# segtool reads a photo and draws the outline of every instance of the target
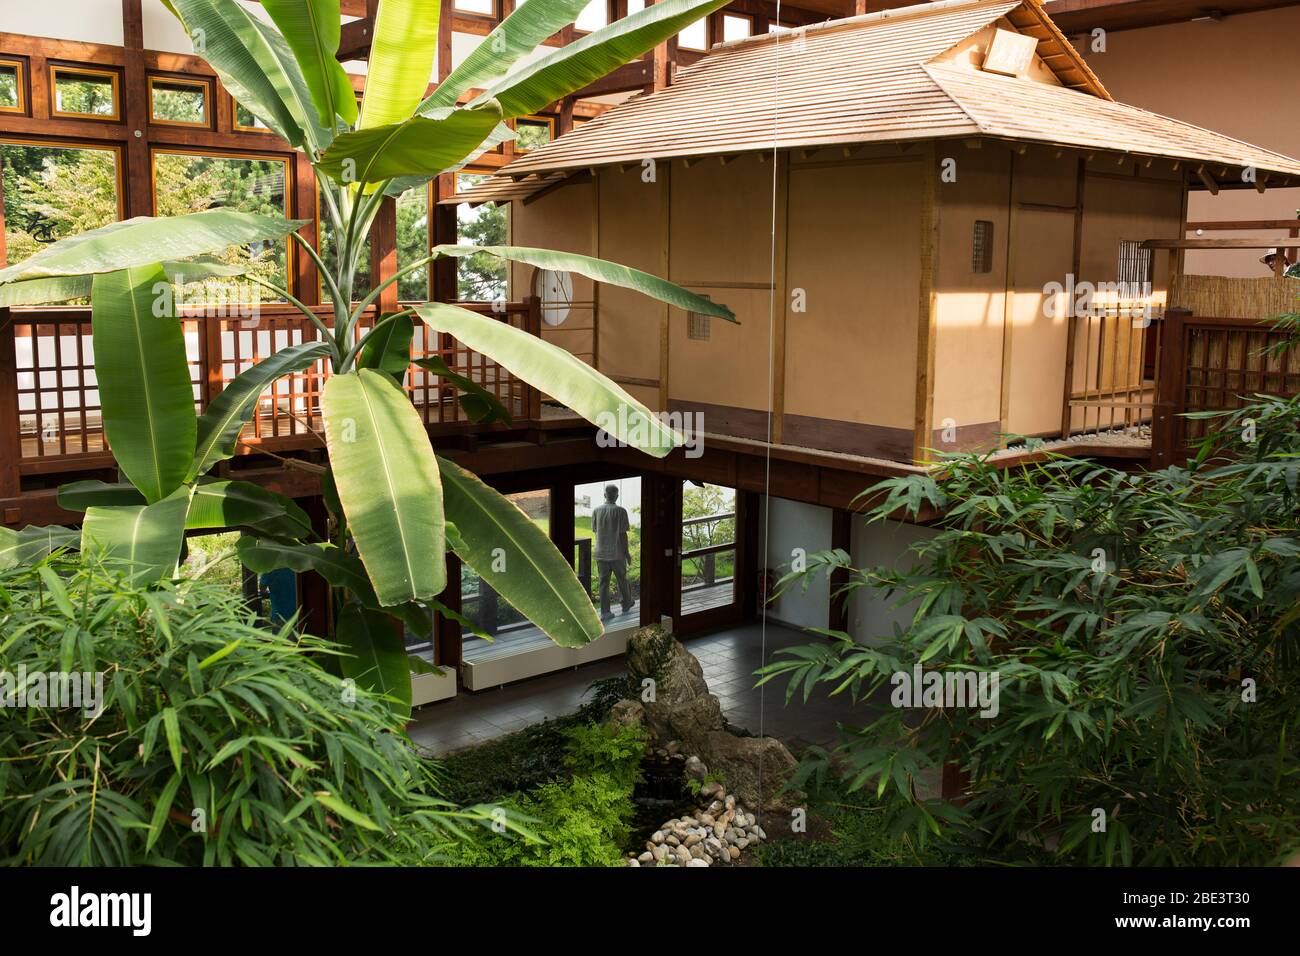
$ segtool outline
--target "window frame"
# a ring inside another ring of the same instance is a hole
[[[126,217],[126,204],[124,167],[124,148],[123,144],[100,142],[89,140],[70,140],[14,138],[8,134],[0,133],[0,146],[22,146],[69,149],[96,150],[113,153],[114,157],[116,188],[117,222],[125,221]],[[0,205],[0,222],[3,222],[3,205]]]
[[[502,5],[500,0],[491,0],[492,11],[488,13],[466,9],[460,6],[455,0],[451,0],[450,6],[452,14],[478,18],[484,20],[491,20],[498,21],[502,18]]]
[[[150,125],[156,125],[198,129],[210,129],[214,128],[213,91],[211,82],[205,79],[193,77],[150,73],[147,77],[148,105],[148,121]],[[165,85],[196,88],[202,92],[204,120],[195,121],[160,119],[154,115],[154,97],[155,87],[160,84]]]
[[[28,115],[27,74],[27,64],[26,60],[11,56],[0,56],[0,67],[13,67],[16,75],[17,106],[6,106],[0,105],[0,113],[23,115]]]
[[[549,142],[554,142],[558,137],[558,117],[553,114],[531,114],[518,117],[514,120],[516,133],[518,129],[518,125],[521,121],[526,125],[546,125],[549,129]],[[523,155],[533,151],[529,149],[520,149],[518,145],[519,140],[515,139],[512,143],[515,155]]]
[[[234,132],[246,133],[265,134],[275,135],[273,130],[267,127],[251,126],[240,125],[237,119],[239,106],[237,101],[233,94],[229,94],[231,105],[231,127]]]
[[[122,84],[120,75],[117,70],[71,63],[56,63],[50,62],[48,66],[49,105],[51,118],[65,119],[88,120],[115,124],[123,121],[123,107],[121,95]],[[113,113],[104,115],[65,111],[57,109],[59,74],[106,78],[110,81],[112,91]]]
[[[284,214],[286,219],[292,219],[292,181],[294,163],[293,156],[275,152],[249,152],[212,149],[196,146],[151,145],[149,152],[149,174],[151,209],[154,216],[158,215],[157,206],[156,155],[173,155],[195,158],[279,162],[284,165]],[[291,238],[286,235],[285,283],[284,288],[292,295],[296,295],[296,263],[297,251]]]

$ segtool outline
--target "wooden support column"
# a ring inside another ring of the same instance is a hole
[[[440,667],[458,668],[461,662],[463,637],[461,627],[457,621],[438,612],[435,617],[435,663]],[[446,556],[447,586],[439,596],[439,601],[452,612],[460,613],[462,608],[461,589],[461,563],[458,557],[449,552]]]
[[[836,592],[849,583],[849,572],[845,569],[837,569],[830,574],[830,592],[828,629],[847,632],[849,627],[848,600],[847,595],[836,596]],[[833,509],[832,514],[831,539],[831,548],[851,553],[852,521],[853,513],[845,510]]]
[[[441,0],[437,39],[436,71],[439,83],[446,79],[452,69],[452,31],[454,16],[454,0]]]
[[[297,576],[299,604],[302,624],[305,630],[317,636],[330,636],[333,632],[333,612],[331,588],[326,580],[315,571],[302,572]],[[320,495],[297,501],[310,519],[314,533],[325,540],[329,538],[329,513]]]
[[[126,147],[123,153],[124,179],[126,186],[126,217],[152,216],[154,212],[152,190],[151,157],[146,135],[149,116],[149,96],[144,57],[142,14],[142,0],[122,0],[123,42],[125,53],[122,96],[123,116],[127,131]]]
[[[456,243],[458,235],[456,209],[453,205],[441,204],[439,200],[454,193],[454,174],[443,174],[436,178],[432,191],[431,228],[431,245]],[[432,297],[434,301],[449,302],[458,300],[457,261],[454,257],[443,257],[433,262],[432,277]]]
[[[572,567],[575,562],[575,541],[576,537],[574,505],[575,486],[573,482],[562,482],[551,486],[549,490],[549,524],[551,541]]]
[[[918,337],[913,458],[918,463],[927,458],[932,441],[933,406],[935,387],[935,351],[937,332],[937,304],[935,282],[938,266],[939,244],[938,238],[939,224],[937,191],[938,179],[937,156],[933,144],[925,144],[922,153],[921,238],[921,279],[919,288]]]
[[[1076,332],[1077,324],[1072,301],[1065,303],[1067,315],[1067,339],[1066,344],[1064,393],[1062,397],[1062,413],[1061,438],[1069,437],[1072,428],[1073,412],[1070,402],[1074,384],[1074,362],[1076,346]],[[1072,272],[1075,283],[1081,281],[1080,273],[1082,258],[1082,242],[1087,161],[1083,155],[1077,158],[1074,230],[1073,237]]]
[[[760,571],[766,567],[766,535],[762,526],[764,519],[763,497],[759,493],[750,491],[737,491],[736,499],[738,540],[735,573],[739,576],[737,595],[741,620],[749,620],[757,617],[761,609]]]
[[[319,251],[322,230],[329,227],[318,220],[317,184],[311,163],[304,153],[297,151],[291,163],[292,190],[291,197],[293,217],[307,221],[298,234]],[[303,304],[314,305],[320,304],[320,279],[314,261],[290,240],[289,244],[293,263],[294,294]]]
[[[13,329],[9,325],[9,308],[0,308],[0,498],[17,497],[20,493],[20,481],[19,462],[21,455],[21,443],[18,412],[16,354]],[[0,515],[0,524],[7,525],[17,523],[21,516]]]
[[[776,179],[774,228],[775,256],[774,294],[776,298],[772,334],[772,370],[771,397],[772,419],[770,426],[771,442],[778,444],[783,443],[783,423],[784,417],[787,327],[791,304],[791,282],[788,276],[788,210],[789,202],[790,152],[780,152],[776,157]]]
[[[370,235],[371,248],[371,275],[372,287],[392,277],[397,271],[396,201],[395,197],[387,197],[382,202],[373,223]],[[396,282],[381,291],[377,304],[380,314],[398,311],[398,288]]]

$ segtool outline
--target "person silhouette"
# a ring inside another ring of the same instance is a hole
[[[605,487],[605,501],[592,511],[592,527],[595,538],[593,557],[597,564],[601,615],[605,620],[611,616],[608,587],[611,575],[616,579],[624,613],[628,613],[634,605],[627,576],[627,568],[630,558],[628,535],[630,524],[627,510],[616,503],[620,492],[615,485]]]

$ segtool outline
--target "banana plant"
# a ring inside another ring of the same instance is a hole
[[[426,607],[453,614],[437,600],[447,585],[445,554],[451,550],[560,646],[579,647],[602,635],[601,622],[566,559],[524,513],[469,472],[435,454],[423,423],[402,388],[415,321],[449,334],[625,441],[660,458],[683,440],[626,391],[569,353],[493,318],[445,303],[425,303],[390,314],[363,330],[361,320],[388,285],[437,259],[479,253],[550,269],[568,270],[690,310],[735,322],[731,310],[652,275],[590,257],[522,247],[438,246],[354,302],[355,278],[366,238],[383,200],[458,168],[514,134],[508,122],[573,93],[726,4],[727,0],[664,0],[535,59],[528,56],[576,18],[589,0],[528,0],[503,21],[427,96],[437,47],[440,0],[379,0],[367,79],[359,110],[338,57],[340,0],[263,0],[268,23],[236,0],[166,0],[196,47],[240,104],[311,161],[322,197],[322,229],[331,232],[337,254],[332,268],[297,231],[303,223],[222,210],[168,219],[132,219],[56,243],[26,262],[0,272],[0,303],[51,303],[91,293],[94,351],[105,429],[125,482],[79,482],[59,490],[63,507],[86,511],[79,546],[131,560],[137,575],[157,578],[173,572],[186,530],[229,527],[244,529],[238,555],[250,570],[316,570],[333,586],[343,673],[390,696],[398,720],[410,715],[409,661],[393,618],[427,629]],[[251,274],[247,277],[302,311],[319,332],[316,340],[286,347],[236,377],[202,414],[196,414],[180,324],[158,297],[177,266],[157,261],[163,248],[191,274],[221,267],[208,257],[231,246],[288,236],[316,264],[330,308],[324,320],[286,290]],[[321,477],[334,531],[323,540],[292,501],[249,483],[214,479],[210,469],[235,454],[240,432],[273,380],[317,363],[329,365],[321,402],[329,464]],[[422,367],[463,391],[462,402],[473,418],[509,418],[493,395],[434,360]],[[30,531],[0,535],[0,564],[74,542],[69,535]]]

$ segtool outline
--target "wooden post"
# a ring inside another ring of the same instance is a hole
[[[455,244],[458,236],[456,206],[440,204],[439,200],[454,193],[454,175],[444,174],[436,178],[432,199],[432,244]],[[458,300],[458,284],[457,259],[447,256],[434,261],[432,272],[432,297],[434,301],[453,302]]]
[[[124,109],[123,117],[128,133],[123,158],[126,167],[124,178],[127,188],[126,205],[127,217],[154,215],[152,188],[151,156],[146,133],[148,126],[150,105],[144,58],[142,14],[142,0],[122,0],[125,59],[122,96]]]
[[[1156,469],[1182,463],[1186,458],[1186,449],[1182,442],[1183,420],[1179,416],[1183,409],[1185,398],[1185,348],[1186,322],[1191,316],[1187,310],[1174,308],[1165,310],[1156,382],[1156,399],[1153,411],[1151,465]]]
[[[571,482],[561,482],[550,487],[548,504],[550,535],[551,541],[572,567],[575,563],[575,526],[574,501],[575,485]]]
[[[440,611],[435,617],[435,628],[436,664],[441,667],[459,668],[462,658],[462,633],[460,624],[456,620],[444,616]],[[447,586],[439,596],[439,601],[452,612],[460,613],[462,606],[461,583],[461,564],[459,558],[450,552],[446,556]]]
[[[371,277],[372,287],[392,277],[397,271],[396,201],[395,197],[386,197],[381,203],[371,229]],[[380,314],[391,313],[398,311],[398,284],[394,283],[382,291],[376,305]]]
[[[541,338],[541,315],[540,311],[541,299],[537,296],[527,296],[524,301],[528,308],[525,323],[525,330],[531,335]],[[525,394],[527,401],[527,418],[534,423],[541,420],[541,392],[536,386],[528,385]]]
[[[0,498],[16,498],[21,492],[19,464],[21,453],[21,442],[18,411],[16,355],[13,327],[9,324],[10,312],[8,308],[0,308]],[[9,523],[8,516],[1,516],[5,524]]]

